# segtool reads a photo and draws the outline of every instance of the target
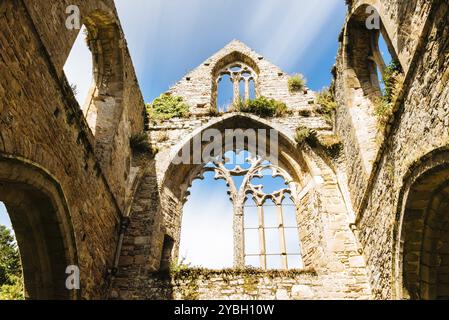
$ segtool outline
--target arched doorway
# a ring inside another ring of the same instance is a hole
[[[415,167],[408,180],[408,187],[404,197],[401,224],[399,224],[400,232],[397,237],[397,265],[396,270],[398,297],[404,299],[445,300],[449,299],[449,157],[448,152],[442,153],[433,153],[424,159],[421,164]]]
[[[25,299],[74,299],[78,297],[78,291],[68,290],[66,286],[67,277],[66,270],[68,266],[78,266],[75,241],[70,217],[63,194],[55,180],[45,171],[35,166],[17,159],[10,158],[0,155],[0,201],[4,203],[12,223],[20,251],[24,277]]]

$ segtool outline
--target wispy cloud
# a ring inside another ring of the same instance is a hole
[[[216,0],[212,1],[202,0],[173,0],[169,1],[157,0],[134,0],[131,6],[129,0],[115,0],[119,12],[140,82],[145,96],[151,99],[166,90],[187,72],[219,49],[232,39],[240,39],[283,68],[289,71],[315,63],[317,59],[328,58],[326,50],[330,42],[335,45],[344,5],[343,0],[324,0],[316,1],[294,0],[250,0],[242,1]],[[329,68],[332,63],[328,61]]]
[[[306,59],[306,56],[313,53],[308,51],[312,43],[321,41],[326,32],[325,28],[332,22],[332,15],[336,13],[342,4],[335,0],[307,1],[284,1],[281,5],[279,0],[267,0],[265,4],[260,6],[251,17],[250,26],[247,30],[248,36],[259,40],[256,41],[261,44],[260,50],[272,60],[288,68],[292,67],[300,60]]]

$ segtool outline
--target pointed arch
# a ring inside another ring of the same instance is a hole
[[[24,277],[25,299],[77,299],[80,295],[78,290],[67,290],[66,285],[66,268],[73,265],[79,267],[78,256],[72,222],[67,203],[59,183],[47,172],[40,167],[23,159],[15,158],[0,154],[0,201],[4,202],[11,220],[16,235],[21,257]]]
[[[378,68],[382,74],[386,66],[379,48],[379,40],[381,36],[385,40],[389,53],[394,61],[400,64],[399,58],[389,33],[384,23],[384,20],[379,11],[377,6],[365,3],[356,8],[349,18],[345,30],[344,48],[345,52],[345,64],[350,71],[352,81],[347,80],[347,86],[353,89],[357,89],[361,88],[363,91],[363,95],[373,102],[380,97],[381,93],[379,83],[382,79],[378,79]],[[374,28],[372,29],[368,28],[367,24],[374,15],[379,17],[379,29]]]
[[[240,96],[239,91],[240,82],[244,80],[245,86],[245,92],[243,95],[246,99],[250,97],[250,82],[253,81],[255,93],[257,96],[257,81],[260,70],[256,62],[250,56],[238,51],[234,51],[219,59],[212,69],[212,85],[211,106],[218,108],[217,101],[218,103],[218,85],[221,79],[224,74],[229,75],[234,85],[233,101],[235,102]],[[233,70],[237,65],[240,70]]]
[[[286,173],[290,181],[294,181],[297,186],[293,190],[301,191],[311,179],[311,171],[308,167],[302,155],[296,144],[290,136],[282,130],[272,125],[265,120],[255,116],[247,114],[229,114],[213,120],[204,126],[194,131],[174,148],[166,164],[167,167],[160,172],[166,172],[161,180],[161,202],[171,203],[168,206],[161,205],[162,217],[164,221],[165,233],[175,240],[175,244],[173,252],[173,258],[177,257],[180,238],[180,232],[182,217],[182,208],[189,194],[189,190],[193,181],[199,177],[204,170],[205,162],[193,164],[185,164],[187,163],[176,164],[172,161],[184,150],[195,150],[194,147],[199,147],[202,152],[208,143],[204,143],[200,146],[193,146],[195,140],[199,139],[208,129],[224,135],[226,130],[262,129],[267,131],[272,130],[276,132],[278,139],[278,159],[277,166]],[[226,139],[222,139],[221,142],[223,154],[229,151],[236,151],[234,142],[233,144],[226,143]],[[266,146],[267,150],[267,154],[270,154],[270,146]],[[270,144],[268,139],[259,142]],[[190,153],[190,159],[193,160],[193,156]],[[249,148],[246,143],[244,149]]]
[[[113,141],[123,110],[124,66],[124,38],[117,21],[117,17],[112,13],[101,10],[95,10],[82,20],[87,31],[85,36],[88,47],[92,54],[93,76],[93,82],[84,105],[80,106],[88,124],[95,138],[95,148],[99,159],[104,162],[108,161],[113,145]]]
[[[395,227],[393,232],[394,240],[393,273],[393,286],[396,299],[422,299],[429,300],[449,298],[449,220],[448,214],[449,210],[449,152],[446,148],[436,150],[428,154],[415,163],[404,177],[404,183],[399,198]]]

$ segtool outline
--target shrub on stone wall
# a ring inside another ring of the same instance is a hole
[[[336,158],[339,156],[342,149],[343,145],[341,141],[338,136],[334,135],[330,135],[330,136],[319,137],[318,140],[319,145],[320,145],[327,155],[331,157],[332,158]]]
[[[233,107],[235,111],[240,112],[250,113],[264,118],[275,117],[280,117],[288,113],[288,109],[286,104],[280,101],[273,99],[269,99],[262,96],[252,100],[245,101],[242,99],[235,103]]]
[[[295,93],[301,91],[305,89],[306,81],[303,75],[299,74],[297,74],[292,76],[291,76],[288,81],[288,85],[290,93]]]
[[[322,150],[329,156],[332,158],[335,158],[339,156],[342,149],[342,143],[340,139],[335,135],[318,136],[317,132],[315,130],[305,127],[301,126],[296,129],[295,140],[299,147],[306,143],[313,148],[318,148]]]
[[[400,77],[402,73],[399,63],[393,60],[384,70],[382,75],[383,79],[382,81],[384,85],[383,95],[388,102],[394,102],[394,99],[397,94],[397,85]]]
[[[382,93],[382,97],[378,98],[374,103],[374,110],[376,115],[378,119],[379,126],[382,127],[386,126],[393,113],[393,109],[400,92],[404,80],[404,76],[398,63],[394,61],[386,67],[383,73],[383,80],[384,88]]]
[[[393,113],[393,104],[390,102],[384,97],[379,97],[374,103],[374,110],[377,117],[378,123],[380,127],[384,127],[387,124]]]
[[[187,103],[185,103],[183,97],[173,96],[169,94],[163,94],[154,100],[151,104],[147,104],[147,115],[149,119],[162,120],[167,120],[173,118],[185,118],[189,116],[189,107]]]
[[[134,153],[139,154],[143,154],[145,153],[151,155],[149,156],[153,156],[157,154],[159,150],[155,147],[153,147],[149,141],[148,136],[145,132],[137,134],[131,136],[130,141],[130,146]]]
[[[305,143],[307,143],[313,147],[316,146],[317,139],[317,135],[316,131],[306,127],[301,126],[296,129],[295,138],[295,140],[298,145],[302,145]]]
[[[324,88],[322,91],[317,94],[316,101],[317,106],[318,104],[317,112],[321,115],[323,116],[327,123],[332,124],[333,120],[333,116],[334,112],[337,107],[337,103],[336,103],[333,90],[332,90],[328,88]]]

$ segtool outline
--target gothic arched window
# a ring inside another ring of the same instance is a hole
[[[233,267],[254,267],[264,269],[298,269],[303,268],[297,219],[297,184],[285,170],[260,157],[255,157],[247,151],[227,152],[223,158],[213,160],[203,167],[200,173],[196,178],[209,186],[212,182],[207,179],[224,180],[227,187],[227,192],[232,204],[232,212],[219,213],[226,216],[221,220],[226,221],[232,218],[232,230],[227,230],[228,234],[225,239],[233,239]],[[215,261],[208,261],[215,252],[206,253],[200,248],[189,247],[189,243],[196,243],[198,247],[199,241],[194,241],[211,230],[201,230],[200,224],[192,224],[188,221],[201,211],[202,216],[216,216],[220,208],[209,205],[206,209],[195,206],[195,212],[184,212],[181,242],[181,257],[191,264],[205,266],[211,265],[216,267]],[[207,244],[208,249],[214,247],[211,242],[216,241],[219,248],[223,239],[210,239]],[[222,227],[230,229],[230,224],[225,223],[215,231],[218,236],[223,233]],[[206,185],[205,192],[212,194]],[[232,262],[228,261],[224,266],[229,266]],[[194,258],[189,259],[189,251]],[[184,230],[187,225],[190,230]],[[229,206],[226,211],[231,211]],[[229,260],[231,255],[227,254]]]
[[[237,62],[229,65],[219,71],[216,81],[217,89],[217,107],[219,112],[226,112],[231,110],[233,105],[240,100],[245,100],[254,99],[256,95],[256,90],[255,86],[257,79],[257,74],[251,67],[246,64],[241,62]]]

